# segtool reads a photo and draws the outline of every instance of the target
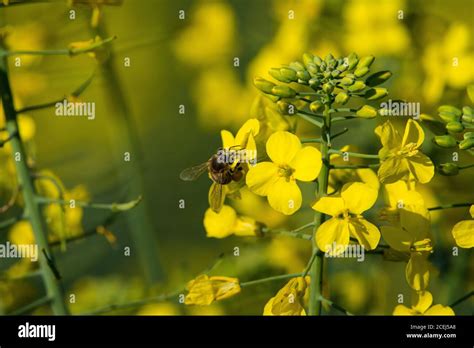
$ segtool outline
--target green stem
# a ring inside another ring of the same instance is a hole
[[[317,120],[315,117],[300,113],[299,111],[296,115],[307,121],[315,125],[320,128],[324,127],[322,122]]]
[[[368,168],[377,168],[381,165],[379,164],[365,164],[363,165],[331,165],[330,168],[333,169],[351,169]]]
[[[242,288],[259,284],[273,281],[278,280],[300,277],[304,274],[300,273],[292,273],[294,274],[289,274],[274,276],[264,278],[240,283],[240,285]]]
[[[344,151],[332,149],[330,149],[329,152],[331,154],[338,154],[342,155],[346,154],[350,157],[354,157],[370,159],[379,159],[379,156],[377,155],[369,154],[365,154],[361,153]]]
[[[314,226],[314,222],[313,222],[306,224],[293,230],[288,231],[286,230],[274,230],[267,228],[263,228],[262,231],[265,234],[274,234],[281,235],[308,240],[312,240],[312,236],[308,234],[302,233],[300,232],[310,227]]]
[[[309,315],[321,315],[321,303],[323,276],[323,261],[324,259],[317,246],[314,239],[313,246],[313,254],[315,258],[311,265],[310,272],[310,287],[309,310]],[[328,183],[330,164],[329,146],[331,121],[330,114],[330,105],[325,105],[324,114],[326,118],[321,132],[321,144],[320,149],[322,156],[322,168],[319,175],[318,180],[317,198],[319,199],[327,194]],[[314,234],[324,221],[325,215],[319,212],[315,212],[314,219],[315,227]]]
[[[321,143],[321,139],[319,138],[303,138],[302,140],[301,138],[301,143]]]
[[[473,164],[461,166],[457,167],[461,170],[464,169],[466,169],[474,167],[474,162]]]
[[[137,198],[139,199],[124,203],[98,203],[79,201],[74,200],[75,207],[76,206],[84,208],[89,209],[110,210],[115,212],[128,210],[134,208],[141,200],[141,198]],[[36,196],[37,202],[41,204],[49,204],[70,205],[72,201],[53,198],[44,197],[40,196]]]
[[[450,306],[451,307],[457,306],[458,305],[464,301],[468,299],[472,296],[474,296],[474,291],[471,291],[471,292],[467,294],[459,299],[453,302]]]
[[[111,112],[115,117],[109,128],[111,136],[116,146],[116,161],[120,165],[119,172],[123,175],[119,178],[127,183],[132,196],[145,193],[145,180],[144,176],[142,150],[140,135],[129,107],[119,76],[119,71],[113,63],[117,61],[115,53],[111,48],[109,58],[101,66],[101,71],[107,87],[105,91],[109,104],[113,106]],[[152,284],[162,280],[164,276],[160,260],[159,244],[157,239],[158,231],[152,219],[154,210],[149,204],[148,200],[144,199],[141,205],[126,215],[126,223],[136,247],[140,265],[148,282]],[[93,36],[109,37],[105,24],[105,20],[103,16],[97,28],[91,28]],[[123,162],[123,156],[124,152],[129,152],[134,159],[132,163]]]
[[[467,203],[460,203],[448,204],[432,207],[428,208],[429,211],[432,211],[446,209],[464,207],[469,207],[472,205],[474,205],[474,202],[469,202]]]
[[[42,250],[49,256],[49,261],[44,255],[39,257],[39,263],[41,268],[47,296],[51,301],[51,306],[54,314],[65,315],[68,311],[64,302],[62,289],[52,270],[54,266],[54,260],[53,255],[49,248],[44,220],[41,213],[41,207],[36,198],[36,194],[32,179],[26,162],[27,157],[21,137],[18,130],[17,115],[15,111],[8,73],[8,63],[3,46],[0,46],[0,79],[0,90],[4,113],[6,120],[6,127],[9,133],[14,135],[10,142],[15,159],[14,163],[19,184],[22,190],[22,195],[25,208],[25,217],[30,221],[33,231],[35,240],[39,250]]]
[[[52,50],[24,50],[10,51],[4,50],[0,53],[0,57],[1,56],[29,55],[53,56],[62,55],[73,56],[90,52],[106,44],[111,42],[116,39],[116,36],[113,36],[95,43],[83,48],[72,48]]]

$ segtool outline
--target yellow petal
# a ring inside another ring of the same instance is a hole
[[[410,143],[415,143],[417,144],[417,148],[421,146],[424,140],[424,132],[420,125],[415,121],[413,119],[409,119],[406,125],[402,141],[402,147]]]
[[[276,210],[286,215],[290,215],[297,211],[301,206],[302,201],[302,197],[301,192],[298,186],[294,180],[287,181],[287,180],[281,177],[273,184],[269,190],[268,195],[268,201],[271,207]]]
[[[394,310],[393,315],[400,316],[410,316],[418,314],[414,311],[414,310],[403,305],[397,305]]]
[[[434,166],[430,158],[422,153],[419,153],[413,156],[407,158],[408,165],[410,172],[415,178],[415,179],[421,183],[428,183],[433,178],[434,174]]]
[[[222,144],[223,148],[228,149],[232,147],[236,144],[234,137],[231,132],[230,132],[226,130],[222,130],[221,133]]]
[[[421,291],[425,289],[428,285],[430,277],[430,271],[429,273],[430,265],[426,257],[424,254],[417,252],[412,252],[410,259],[406,267],[406,279],[411,288],[417,291]]]
[[[472,218],[474,218],[474,205],[471,205],[470,210],[469,211]]]
[[[378,175],[380,182],[385,184],[389,183],[393,183],[397,181],[402,179],[408,175],[409,171],[407,160],[398,156],[389,158],[382,162],[380,166],[378,171]]]
[[[456,224],[453,229],[452,233],[457,245],[462,248],[470,248],[474,247],[474,220],[464,220],[466,221],[461,221]]]
[[[259,195],[263,196],[267,196],[270,188],[272,187],[279,178],[278,173],[278,167],[274,164],[270,162],[262,162],[253,167],[250,167],[249,171],[246,176],[246,183],[250,190]]]
[[[321,169],[322,165],[321,155],[320,151],[313,147],[307,146],[297,152],[296,156],[293,159],[289,166],[295,170],[293,174],[297,180],[306,181],[312,181],[317,178]]]
[[[273,297],[269,299],[269,300],[266,304],[264,308],[263,316],[272,316],[274,315],[272,311],[273,307],[273,302],[275,298],[276,297]]]
[[[267,153],[271,160],[277,164],[283,164],[288,165],[293,159],[301,148],[301,143],[297,136],[291,133],[284,131],[278,131],[271,135],[266,143],[266,147]]]
[[[433,301],[433,298],[431,293],[427,291],[420,291],[416,293],[415,298],[416,300],[413,306],[412,306],[417,312],[421,313],[425,313],[431,305]]]
[[[235,138],[235,142],[237,145],[241,145],[242,147],[246,147],[248,141],[249,135],[256,136],[259,132],[260,126],[259,121],[255,118],[254,118],[247,120],[242,126],[237,133]]]
[[[322,197],[312,206],[312,210],[313,209],[327,215],[334,216],[336,216],[342,213],[344,209],[345,205],[344,204],[344,200],[340,197]]]
[[[237,222],[234,226],[233,233],[237,236],[256,236],[258,231],[259,226],[258,225],[256,221],[252,218],[244,216],[241,216],[237,218]]]
[[[237,221],[237,215],[235,211],[231,206],[223,205],[219,213],[215,213],[211,208],[207,209],[204,216],[204,226],[206,231],[207,237],[220,238],[224,238],[232,234],[232,233]]]
[[[378,192],[369,186],[362,183],[357,182],[355,183],[350,183],[345,185],[342,189],[341,197],[343,198],[346,207],[351,213],[356,214],[360,214],[365,211],[371,208],[374,204],[377,199]]]
[[[325,222],[317,229],[316,234],[316,243],[319,249],[325,252],[332,250],[337,250],[342,246],[346,246],[349,244],[350,236],[348,224],[347,222],[341,219],[336,218],[332,218]]]
[[[385,147],[389,149],[393,149],[401,146],[401,138],[399,134],[393,125],[390,121],[386,121],[385,123],[376,127],[375,132],[379,138],[381,142],[383,147]]]
[[[455,314],[453,310],[449,306],[445,306],[438,304],[432,307],[425,312],[424,315],[433,316],[454,316]]]
[[[377,227],[363,218],[354,218],[350,220],[349,227],[350,233],[352,237],[356,238],[363,247],[368,250],[372,250],[376,248],[379,242],[380,238],[380,232]]]
[[[411,234],[407,231],[399,227],[387,226],[381,226],[381,233],[384,239],[389,245],[392,248],[398,251],[404,252],[408,252],[410,250],[410,246],[412,242],[412,238]]]

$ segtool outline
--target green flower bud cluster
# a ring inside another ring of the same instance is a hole
[[[279,102],[282,98],[286,100],[278,105],[279,109],[283,114],[288,115],[288,106],[292,101],[288,99],[296,98],[300,90],[310,87],[314,92],[314,97],[306,97],[311,100],[309,108],[314,113],[323,110],[325,104],[334,104],[345,105],[354,94],[369,101],[373,101],[385,97],[388,93],[387,89],[378,86],[388,80],[392,74],[388,71],[380,71],[369,75],[370,67],[375,60],[374,56],[367,56],[360,58],[353,52],[346,57],[334,58],[330,53],[323,59],[310,53],[305,53],[302,58],[302,62],[296,61],[282,67],[269,69],[269,74],[276,80],[283,84],[278,85],[265,79],[258,77],[254,79],[255,86],[274,102]],[[377,112],[375,108],[367,106],[360,108],[359,117],[371,118],[376,116]],[[294,89],[288,84],[299,84],[300,88]],[[303,93],[305,97],[311,93]]]
[[[450,148],[458,146],[462,150],[466,150],[474,148],[474,132],[467,130],[470,129],[474,129],[474,109],[469,106],[464,106],[462,110],[454,106],[448,105],[443,105],[438,108],[439,116],[445,124],[448,134],[434,137],[434,142],[441,147]]]
[[[445,164],[440,164],[437,168],[438,173],[445,176],[453,176],[458,174],[459,172],[459,167],[457,164],[453,163],[443,163]]]

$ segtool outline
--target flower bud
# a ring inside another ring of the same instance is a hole
[[[386,88],[382,88],[376,87],[374,88],[368,89],[365,94],[364,97],[369,100],[377,100],[382,98],[389,94]]]
[[[442,175],[447,176],[453,176],[458,174],[459,172],[459,168],[456,164],[452,163],[443,163],[445,164],[440,164],[437,168],[438,172]]]
[[[329,93],[330,93],[334,90],[334,86],[333,85],[329,83],[325,83],[322,88],[324,92]]]
[[[380,71],[371,75],[367,78],[365,82],[367,86],[374,87],[379,85],[383,83],[389,79],[392,75],[393,74],[389,71]]]
[[[300,62],[296,61],[291,63],[290,62],[290,67],[297,71],[301,71],[306,69],[305,68],[303,64]]]
[[[307,66],[307,70],[310,74],[314,76],[315,75],[319,72],[318,66],[315,64],[309,63]]]
[[[265,93],[270,93],[272,92],[272,88],[276,85],[275,84],[267,80],[260,77],[255,77],[253,83],[254,81],[254,85],[260,90]]]
[[[375,57],[373,56],[365,56],[360,59],[358,64],[357,65],[357,69],[359,69],[365,67],[369,68],[371,64],[372,64],[375,59]]]
[[[463,139],[474,138],[474,132],[468,132],[464,133],[463,137],[465,138]]]
[[[359,67],[354,71],[354,75],[357,77],[362,77],[368,73],[369,72],[369,68],[367,67]]]
[[[365,105],[358,109],[358,110],[356,113],[356,115],[362,118],[373,118],[377,116],[377,111],[374,107],[367,105]]]
[[[353,85],[349,86],[348,89],[351,92],[357,92],[363,90],[366,86],[364,82],[360,81],[356,81]]]
[[[313,59],[314,64],[317,64],[315,65],[320,66],[323,61],[322,60],[319,56],[314,56]]]
[[[281,82],[288,83],[292,81],[288,79],[281,75],[280,69],[276,68],[271,68],[268,72],[272,77]]]
[[[310,86],[310,87],[314,88],[317,88],[320,84],[320,80],[316,78],[311,78],[308,82]]]
[[[294,70],[293,69],[284,67],[280,69],[280,73],[282,77],[288,80],[292,81],[296,81],[297,79],[297,72]]]
[[[354,79],[353,79],[349,77],[345,77],[341,79],[341,84],[347,86],[352,85],[354,83]]]
[[[462,110],[464,116],[465,115],[470,116],[474,116],[474,109],[469,106],[464,106]]]
[[[443,105],[438,108],[438,112],[440,113],[444,112],[453,114],[458,117],[461,117],[462,113],[461,110],[456,107],[449,105]]]
[[[352,70],[358,64],[359,60],[357,54],[353,53],[351,53],[347,58],[348,66],[348,70]]]
[[[314,64],[314,55],[310,53],[304,53],[303,56],[303,62],[305,66],[308,66],[308,64]]]
[[[439,115],[442,120],[447,123],[452,122],[457,122],[459,121],[459,117],[452,113],[443,111],[444,112],[440,112]]]
[[[324,109],[324,105],[319,101],[315,101],[311,103],[309,107],[312,112],[315,113]]]
[[[339,93],[338,93],[335,99],[335,102],[343,105],[344,104],[349,100],[349,95],[345,92],[341,92]]]
[[[289,87],[287,86],[277,85],[273,87],[271,93],[272,94],[279,97],[286,98],[294,98],[296,95],[296,91]]]
[[[310,74],[305,70],[300,70],[302,71],[298,71],[296,74],[298,78],[304,81],[309,81],[311,78]]]
[[[454,121],[452,122],[447,123],[446,128],[449,132],[458,133],[462,132],[464,129],[463,125],[460,122]]]
[[[441,135],[439,136],[435,136],[434,141],[437,145],[442,147],[447,148],[455,147],[457,144],[456,140],[453,136],[449,135]]]
[[[473,148],[474,146],[474,138],[469,138],[462,140],[459,144],[459,149],[463,150],[467,150]]]
[[[464,114],[463,116],[462,114],[462,121],[468,123],[474,124],[474,116]]]
[[[297,111],[296,107],[292,104],[282,100],[281,100],[276,103],[281,114],[290,116],[295,115]]]

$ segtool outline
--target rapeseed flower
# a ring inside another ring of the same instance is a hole
[[[207,209],[204,216],[204,226],[208,237],[219,238],[224,238],[234,234],[237,236],[258,236],[261,225],[253,219],[249,217],[237,215],[236,211],[231,206],[224,205],[218,214],[211,209]]]
[[[222,300],[238,294],[241,290],[238,279],[229,277],[200,275],[196,278],[187,284],[188,293],[185,298],[185,305],[209,305],[215,301]]]
[[[452,234],[455,240],[457,245],[462,248],[472,248],[474,245],[474,220],[465,220],[459,222],[453,227]],[[472,205],[469,211],[472,218],[474,219],[474,205]]]
[[[316,211],[332,216],[332,218],[324,222],[316,231],[315,240],[319,249],[325,252],[330,252],[334,242],[338,246],[348,246],[351,237],[356,238],[360,244],[369,250],[375,249],[380,239],[380,233],[377,227],[366,220],[361,214],[372,207],[377,199],[378,191],[365,184],[356,182],[345,184],[339,196],[323,197],[318,200],[312,207]]]
[[[415,296],[415,300],[410,309],[403,305],[397,305],[394,310],[393,315],[409,315],[416,316],[414,315],[433,316],[451,316],[455,315],[454,311],[449,306],[445,306],[438,304],[432,306],[433,300],[432,294],[427,291],[417,292]]]
[[[380,139],[383,147],[379,152],[381,163],[378,173],[378,177],[382,183],[392,183],[399,180],[407,180],[412,176],[417,181],[421,183],[426,183],[430,181],[434,175],[434,166],[430,158],[422,153],[420,149],[424,140],[424,132],[420,125],[415,121],[411,119],[407,122],[402,138],[389,120],[375,129],[375,132]]]
[[[253,167],[251,167],[247,175],[246,181],[250,190],[261,196],[266,196],[271,207],[280,212],[287,215],[291,215],[301,207],[302,199],[301,192],[295,180],[306,181],[313,181],[318,175],[322,166],[321,153],[316,148],[308,146],[302,147],[301,143],[297,136],[288,132],[280,131],[271,135],[266,144],[267,153],[272,162],[262,162]]]
[[[303,277],[298,277],[290,280],[283,288],[279,290],[277,294],[268,301],[264,308],[264,315],[268,315],[270,316],[274,315],[291,316],[306,315],[304,308],[303,300],[307,287],[307,283]]]

